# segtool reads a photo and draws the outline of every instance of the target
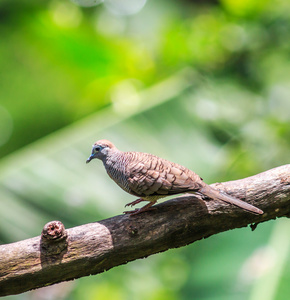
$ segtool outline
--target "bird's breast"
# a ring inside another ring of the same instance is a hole
[[[104,163],[107,173],[111,179],[115,181],[123,190],[130,193],[130,187],[129,189],[128,179],[126,173],[126,167],[124,163],[120,159],[116,159],[116,160]]]

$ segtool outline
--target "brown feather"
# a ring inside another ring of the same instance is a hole
[[[100,140],[94,144],[91,156],[88,158],[87,163],[94,158],[98,158],[102,160],[108,174],[122,189],[131,194],[141,198],[130,203],[132,206],[144,200],[153,202],[136,211],[133,211],[133,214],[139,213],[143,211],[152,209],[151,206],[159,199],[171,195],[183,193],[188,193],[199,192],[216,200],[221,200],[238,206],[244,209],[255,213],[262,214],[261,210],[245,202],[220,192],[212,188],[203,182],[201,177],[192,171],[183,166],[158,157],[150,154],[139,152],[125,152],[119,151],[109,140]]]

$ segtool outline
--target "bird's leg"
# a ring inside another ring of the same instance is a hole
[[[152,201],[152,202],[150,201],[149,203],[142,207],[138,209],[132,210],[134,211],[124,211],[125,214],[130,214],[130,216],[138,214],[146,211],[152,210],[156,209],[151,207],[158,201]],[[139,199],[137,200],[142,200],[138,202],[138,203],[142,201],[149,201],[147,200]]]
[[[125,205],[125,207],[129,206],[133,206],[143,201],[148,201],[141,198],[138,199]]]

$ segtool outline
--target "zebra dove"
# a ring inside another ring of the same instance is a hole
[[[140,198],[125,205],[128,206],[133,206],[143,201],[149,201],[149,203],[138,209],[123,212],[133,215],[152,209],[152,205],[156,203],[158,199],[172,195],[184,193],[200,193],[215,200],[220,200],[237,206],[245,210],[258,214],[263,214],[263,211],[243,201],[223,193],[211,187],[202,181],[201,177],[192,171],[180,165],[158,157],[154,155],[140,152],[123,152],[119,150],[109,140],[98,140],[92,147],[92,152],[86,162],[87,163],[96,158],[101,159],[109,176],[125,191]]]

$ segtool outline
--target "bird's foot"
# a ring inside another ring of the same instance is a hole
[[[142,207],[141,208],[130,211],[125,211],[122,213],[129,214],[130,214],[130,216],[139,214],[140,213],[147,211],[154,210],[157,208],[151,206],[156,203],[156,201],[152,201],[154,202],[151,202]],[[142,199],[140,199],[142,200],[136,203],[138,203],[142,201],[147,201]],[[139,198],[138,200],[140,200]]]
[[[122,212],[125,214],[130,214],[130,215],[134,214],[138,214],[139,212],[137,211],[141,210],[136,208],[135,210],[127,211]]]
[[[143,212],[148,211],[155,210],[156,208],[154,207],[153,207],[146,209],[142,210],[142,208],[137,209],[129,211],[125,211],[122,213],[126,214],[129,214],[130,216],[139,214]]]
[[[125,207],[130,206],[132,207],[133,206],[143,201],[147,201],[145,200],[144,200],[141,198],[138,199],[125,205]]]

